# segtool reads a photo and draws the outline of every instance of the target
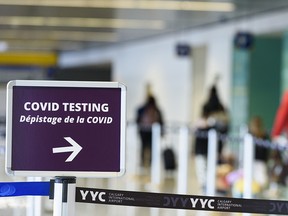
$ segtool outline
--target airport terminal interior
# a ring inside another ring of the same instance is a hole
[[[121,128],[109,126],[120,122],[103,120],[98,116],[113,109],[112,105],[102,104],[101,110],[89,108],[87,103],[101,103],[100,97],[95,94],[95,101],[91,101],[94,95],[70,93],[69,97],[60,99],[61,103],[68,103],[69,98],[81,98],[82,103],[70,102],[69,111],[73,114],[89,110],[89,116],[83,125],[96,130],[86,136],[85,126],[79,129],[71,122],[73,133],[63,127],[58,131],[65,131],[65,136],[83,137],[94,145],[106,145],[96,138],[117,140],[116,149],[120,148],[117,162],[126,169],[122,176],[76,176],[76,187],[123,191],[129,191],[191,196],[188,209],[180,208],[180,204],[186,205],[188,201],[181,198],[166,200],[164,204],[179,208],[153,208],[154,200],[145,200],[148,206],[121,205],[123,200],[116,199],[110,204],[75,202],[75,215],[139,216],[258,215],[288,214],[287,202],[273,204],[273,200],[286,202],[288,198],[288,37],[288,0],[77,0],[0,0],[0,195],[0,216],[55,216],[55,203],[47,196],[7,196],[7,182],[48,182],[57,177],[31,173],[10,175],[6,174],[7,164],[11,164],[11,152],[17,152],[14,144],[22,142],[20,134],[37,139],[43,138],[36,131],[54,127],[48,118],[32,116],[40,110],[56,111],[57,101],[31,101],[23,104],[27,117],[17,122],[15,115],[20,107],[10,105],[25,96],[25,91],[15,100],[6,85],[13,80],[25,80],[29,83],[61,83],[70,90],[74,87],[96,84],[104,88],[113,85],[125,86],[125,102],[121,93],[121,100]],[[231,204],[229,198],[241,201],[242,199],[263,200],[271,206],[255,206],[252,212],[245,209],[245,204]],[[26,158],[41,167],[41,163],[34,162],[29,152],[38,153],[30,147],[16,156]],[[25,130],[16,134],[15,125],[20,123]],[[218,197],[226,199],[225,204],[214,203]],[[88,168],[75,165],[77,171],[85,172]],[[55,134],[47,132],[44,139],[54,138]],[[73,167],[80,156],[75,156],[70,161]],[[45,147],[39,142],[37,147],[42,154]],[[60,216],[75,216],[64,213]],[[53,157],[46,162],[52,162]]]

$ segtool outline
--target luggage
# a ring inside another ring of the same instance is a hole
[[[166,170],[175,170],[176,168],[176,163],[174,151],[170,148],[166,148],[168,149],[165,149],[163,153],[164,161],[164,166]]]

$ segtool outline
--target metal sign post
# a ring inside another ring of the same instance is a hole
[[[53,216],[74,216],[75,214],[75,204],[76,184],[76,177],[57,177],[55,178],[54,191],[54,195]]]

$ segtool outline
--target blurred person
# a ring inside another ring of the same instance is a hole
[[[260,143],[259,142],[267,140],[270,138],[268,132],[264,129],[264,125],[261,117],[257,116],[256,116],[252,118],[251,119],[249,123],[249,131],[252,136],[257,140],[255,144],[255,150],[254,171],[254,180],[259,184],[262,189],[266,187],[268,182],[268,164],[270,149]]]
[[[195,153],[196,173],[199,183],[202,189],[205,189],[206,177],[207,164],[208,142],[208,132],[210,129],[214,129],[217,131],[219,139],[218,140],[218,163],[221,163],[222,157],[223,144],[222,137],[228,133],[229,121],[227,110],[221,102],[218,95],[217,89],[214,84],[209,91],[209,95],[207,100],[202,107],[201,116],[195,126],[196,128],[196,133],[194,143],[195,141],[195,150],[194,148]]]
[[[271,137],[273,142],[276,143],[281,146],[287,147],[288,145],[288,90],[286,91],[285,91],[283,95],[275,116],[273,125],[271,133]],[[276,182],[282,185],[287,185],[288,175],[288,151],[280,151],[279,149],[275,149],[272,155],[273,157],[273,164],[274,170],[273,168],[272,173]]]
[[[271,136],[274,141],[279,141],[283,139],[281,138],[285,138],[285,140],[287,140],[288,130],[288,91],[285,91],[280,104],[277,110],[276,115],[274,121],[273,128],[272,126]]]
[[[269,192],[270,188],[266,187],[271,185],[271,181],[273,182],[275,179],[274,171],[269,169],[272,166],[272,169],[277,170],[276,165],[278,168],[278,160],[273,157],[277,156],[273,154],[277,153],[277,151],[271,151],[269,147],[264,144],[265,141],[269,141],[270,139],[269,133],[265,130],[263,122],[261,116],[255,116],[250,119],[248,126],[248,131],[253,137],[255,144],[255,151],[253,167],[253,173],[252,192],[254,197],[261,196],[263,195],[263,192]],[[235,197],[242,197],[244,189],[243,176],[243,169],[239,169],[230,173],[227,178],[232,187],[232,195]],[[273,164],[271,165],[271,159],[273,160]],[[269,190],[264,191],[268,188]]]
[[[149,93],[145,102],[142,106],[138,108],[136,121],[138,126],[138,131],[140,136],[141,142],[141,165],[144,167],[148,165],[150,166],[151,164],[152,148],[152,125],[155,123],[159,123],[162,129],[163,125],[163,121],[162,114],[159,108],[158,107],[155,97],[150,93]]]

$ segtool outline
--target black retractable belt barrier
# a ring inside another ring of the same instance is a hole
[[[112,190],[76,187],[76,202],[99,204],[131,206],[145,207],[168,208],[175,209],[198,210],[210,211],[227,212],[257,213],[264,214],[269,214],[288,215],[288,201],[272,200],[250,199],[231,198],[225,197],[199,196],[189,195],[159,193],[139,192],[128,191]]]
[[[178,209],[229,212],[252,213],[267,214],[288,215],[288,201],[280,200],[248,199],[221,197],[189,195],[161,193],[140,192],[132,191],[110,190],[104,189],[92,188],[76,187],[76,202],[97,204],[129,206],[148,207],[163,208]],[[17,196],[48,196],[52,199],[55,199],[54,188],[54,180],[50,182],[6,182],[0,183],[0,197]]]

